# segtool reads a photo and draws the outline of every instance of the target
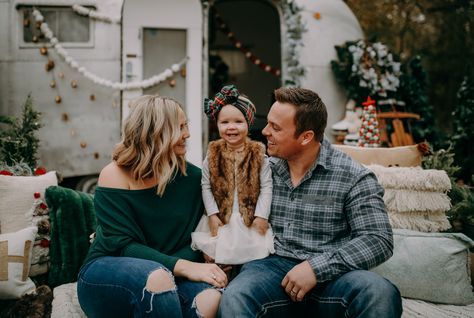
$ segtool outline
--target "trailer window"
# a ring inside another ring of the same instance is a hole
[[[77,14],[69,7],[38,7],[50,29],[51,29],[54,35],[60,42],[73,43],[89,43],[91,39],[91,22],[89,18]],[[19,15],[23,17],[23,43],[39,43],[48,41],[42,34],[39,28],[35,22],[31,7],[24,7],[20,9],[23,14]]]

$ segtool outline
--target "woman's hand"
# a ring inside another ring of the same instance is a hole
[[[228,283],[227,276],[223,270],[216,264],[206,263],[197,263],[181,259],[176,263],[173,271],[173,275],[186,278],[191,281],[205,282],[219,288],[224,288]]]
[[[265,235],[266,231],[268,230],[269,226],[268,220],[264,219],[260,217],[255,217],[255,218],[252,223],[251,226],[255,228],[261,235]]]
[[[223,224],[217,215],[218,214],[214,214],[210,216],[209,217],[209,221],[208,219],[211,236],[217,236],[218,228],[219,226],[223,226]]]

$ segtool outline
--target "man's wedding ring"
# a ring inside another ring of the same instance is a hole
[[[296,292],[292,290],[290,293],[293,295],[296,295]]]

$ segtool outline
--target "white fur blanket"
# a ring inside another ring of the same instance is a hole
[[[407,229],[425,232],[437,232],[449,229],[451,227],[445,212],[451,208],[450,199],[446,193],[451,189],[451,182],[446,172],[442,170],[424,170],[420,167],[385,167],[378,165],[367,165],[366,167],[374,172],[379,182],[385,188],[384,198],[383,198],[388,211],[390,222],[393,228]]]
[[[407,229],[424,232],[438,232],[450,229],[451,225],[446,216],[444,211],[425,212],[417,211],[413,212],[399,213],[388,211],[389,220],[393,228],[403,229]]]
[[[445,192],[451,189],[451,183],[447,173],[443,170],[426,169],[426,171],[420,167],[385,167],[378,165],[367,165],[366,167],[375,173],[380,184],[386,189],[399,189],[423,191]]]
[[[450,199],[446,193],[442,192],[436,192],[420,191],[400,189],[392,189],[385,189],[385,193],[383,198],[388,210],[399,213],[419,211],[448,211],[451,207]]]

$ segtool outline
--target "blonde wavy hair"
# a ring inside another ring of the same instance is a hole
[[[116,145],[112,156],[117,165],[128,168],[134,180],[143,180],[147,178],[157,177],[157,194],[162,196],[168,184],[180,170],[181,174],[186,175],[186,164],[185,157],[176,155],[173,149],[181,137],[181,129],[179,121],[179,113],[182,109],[180,104],[173,99],[154,95],[145,95],[130,101],[131,111],[124,124],[121,142]]]

